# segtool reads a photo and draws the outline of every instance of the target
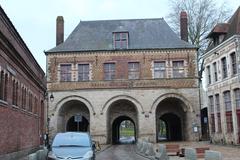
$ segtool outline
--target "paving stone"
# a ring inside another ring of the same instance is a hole
[[[185,148],[185,160],[196,160],[197,159],[196,150],[197,149],[189,148]]]
[[[211,151],[206,151],[205,154],[205,160],[222,160],[223,158],[222,159],[222,154],[220,152],[216,151],[213,151],[209,150]]]

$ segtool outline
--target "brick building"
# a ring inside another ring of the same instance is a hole
[[[166,128],[166,140],[195,140],[199,139],[200,120],[199,95],[196,58],[197,49],[193,46],[187,43],[187,16],[185,12],[181,12],[182,40],[173,32],[163,18],[157,19],[110,20],[90,21],[81,21],[67,39],[63,42],[63,17],[57,17],[57,46],[50,50],[46,51],[47,59],[47,83],[48,91],[54,95],[54,100],[49,104],[50,132],[52,138],[57,132],[73,131],[77,131],[77,124],[74,120],[74,116],[81,115],[82,119],[79,128],[80,131],[89,131],[95,140],[100,141],[100,143],[119,143],[119,127],[121,122],[125,120],[129,120],[135,125],[135,138],[143,137],[147,137],[154,142],[161,140],[160,129],[160,124],[165,124]]]
[[[36,61],[24,42],[15,28],[1,7],[0,8],[0,129],[0,159],[8,160],[9,159],[17,159],[20,157],[25,155],[33,150],[38,148],[43,142],[42,138],[44,126],[44,95],[46,88],[45,74]]]
[[[209,34],[208,37],[210,39],[210,43],[207,51],[204,57],[205,61],[204,65],[206,69],[205,77],[207,81],[208,112],[209,122],[210,128],[209,126],[211,140],[216,143],[231,144],[240,144],[240,6],[238,9],[230,19],[227,23],[221,23],[216,25]]]

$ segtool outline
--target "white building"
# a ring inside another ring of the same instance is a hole
[[[217,24],[209,34],[208,37],[211,41],[204,57],[205,61],[204,63],[207,86],[208,107],[209,127],[211,140],[215,143],[232,144],[240,144],[240,6],[238,9],[230,19],[227,23]]]

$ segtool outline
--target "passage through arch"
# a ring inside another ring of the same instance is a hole
[[[185,110],[186,106],[184,102],[181,100],[177,98],[173,97],[168,97],[163,100],[158,104],[155,112],[156,116],[156,140],[157,142],[162,141],[180,141],[186,139],[187,135],[183,133],[187,133],[187,129],[186,124],[189,123],[186,119],[187,115]]]
[[[107,139],[108,143],[116,144],[121,143],[133,143],[136,141],[138,134],[138,112],[135,105],[131,102],[127,100],[123,99],[122,100],[118,100],[114,102],[109,106],[108,111],[107,122],[108,134]],[[122,129],[125,131],[127,130],[123,123],[121,122],[129,123],[132,127],[130,132],[129,130],[129,134],[133,135],[125,138],[123,132],[121,132],[121,128]],[[121,135],[122,133],[122,137]]]
[[[59,110],[58,117],[58,132],[73,131],[89,132],[90,126],[90,112],[86,104],[78,100],[69,100],[63,104]],[[76,116],[80,116],[80,118],[79,122],[76,121],[78,121]]]

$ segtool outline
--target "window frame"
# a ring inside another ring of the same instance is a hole
[[[104,80],[110,81],[115,79],[116,77],[116,63],[114,62],[107,62],[103,64],[104,76]],[[109,65],[108,69],[106,71],[105,66],[108,65]],[[111,70],[111,65],[115,67],[112,69]]]
[[[154,61],[153,64],[153,69],[154,75],[153,73],[154,79],[156,79],[166,78],[166,61]],[[156,64],[160,64],[158,68],[157,69]],[[157,75],[157,72],[159,76],[155,76]]]
[[[221,59],[222,69],[222,79],[224,79],[228,77],[228,73],[227,64],[227,59],[228,58],[224,57]]]
[[[132,61],[134,62],[128,62],[128,79],[133,80],[139,79],[140,77],[140,62]],[[137,68],[130,68],[130,66],[132,63],[134,67],[135,65],[136,63]]]
[[[90,80],[90,64],[88,63],[80,63],[76,66],[78,66],[78,80],[79,82],[88,81]],[[88,66],[88,71],[86,71],[84,70],[84,66]],[[79,69],[80,69],[79,65],[80,66],[83,66],[83,69],[81,73]],[[82,75],[82,79],[80,79],[80,75]],[[85,78],[86,77],[88,78]]]
[[[208,76],[207,74],[208,80],[208,85],[212,84],[211,83],[211,68],[209,64],[207,67],[207,72]]]
[[[72,80],[72,64],[70,63],[64,63],[60,64],[60,81],[63,82],[71,82]],[[66,72],[62,72],[65,70],[62,70],[63,65],[64,66],[70,66],[70,70],[66,70]],[[66,78],[63,78],[65,74]]]
[[[185,69],[184,65],[185,61],[183,60],[176,60],[172,61],[172,77],[175,78],[184,78],[185,76]],[[178,67],[174,67],[174,63],[177,62],[182,62],[182,66],[180,68]],[[177,75],[181,75],[180,71],[182,71],[182,75],[183,76],[179,76]],[[177,73],[179,74],[174,74]]]
[[[237,63],[236,56],[236,52],[232,52],[230,55],[231,63],[231,73],[232,75],[236,75],[237,73]]]
[[[215,82],[219,81],[218,80],[218,75],[217,71],[218,71],[217,67],[217,63],[215,61],[213,64],[214,78]]]
[[[234,97],[236,106],[236,110],[240,110],[240,88],[236,88],[235,90],[234,88]]]
[[[113,41],[114,49],[128,49],[129,37],[129,33],[127,32],[113,32]],[[117,43],[118,44],[119,42],[120,46],[118,47]],[[119,34],[119,38],[117,37]]]

